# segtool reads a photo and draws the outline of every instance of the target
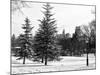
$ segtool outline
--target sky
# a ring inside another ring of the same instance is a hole
[[[93,13],[92,15],[92,11],[96,10],[95,9],[95,7],[93,6],[85,6],[75,5],[59,4],[49,4],[53,7],[55,7],[50,11],[54,14],[53,19],[54,17],[56,21],[58,34],[62,33],[62,32],[64,28],[66,33],[70,33],[70,34],[74,33],[76,25],[77,26],[84,25],[88,25],[95,17]],[[32,36],[34,36],[36,32],[39,27],[39,23],[40,24],[38,20],[43,18],[44,15],[43,15],[42,11],[44,11],[42,7],[44,6],[42,5],[46,3],[39,3],[27,2],[25,3],[29,6],[26,6],[22,8],[21,7],[21,12],[18,10],[14,11],[12,14],[12,27],[11,31],[12,29],[12,34],[15,34],[17,36],[22,33],[23,33],[22,24],[26,24],[25,23],[24,21],[27,16],[30,20],[31,25],[32,24],[31,26],[35,26],[34,27],[31,33],[34,35]]]

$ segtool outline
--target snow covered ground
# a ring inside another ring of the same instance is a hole
[[[12,74],[21,74],[19,73],[28,74],[37,73],[41,72],[45,72],[60,71],[65,71],[76,70],[80,70],[95,69],[96,68],[95,65],[96,60],[95,62],[95,56],[92,54],[90,54],[89,57],[89,65],[87,68],[86,63],[86,55],[85,55],[81,57],[78,57],[66,56],[59,57],[63,59],[60,61],[56,61],[48,62],[48,64],[46,67],[44,64],[37,62],[33,62],[27,59],[26,60],[26,64],[22,64],[22,60],[16,60],[16,58],[14,57],[12,57]]]

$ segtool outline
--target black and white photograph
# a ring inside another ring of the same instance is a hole
[[[10,17],[11,23],[10,27],[11,33],[10,39],[11,37],[11,46],[10,61],[11,75],[31,75],[39,73],[61,72],[66,72],[70,71],[70,72],[74,71],[91,70],[95,70],[96,68],[96,5],[78,4],[66,3],[46,2],[27,0],[11,0],[11,4],[10,10],[11,14]]]

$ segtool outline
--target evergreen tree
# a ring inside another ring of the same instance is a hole
[[[38,31],[35,37],[35,42],[34,46],[36,55],[38,58],[42,58],[42,63],[44,60],[45,64],[46,65],[47,65],[47,61],[49,60],[53,60],[58,59],[59,53],[59,51],[57,47],[58,47],[56,44],[56,38],[55,38],[57,30],[56,32],[56,23],[55,25],[56,20],[54,18],[50,18],[54,15],[50,13],[52,12],[50,10],[54,7],[51,7],[49,3],[48,3],[44,5],[43,8],[45,11],[43,12],[44,16],[42,20],[38,20],[40,21],[40,26],[39,24],[40,28],[39,27]]]
[[[11,36],[11,50],[12,56],[14,54],[16,49],[15,48],[17,43],[16,42],[16,38],[14,34]]]
[[[73,55],[80,56],[81,56],[83,51],[82,50],[83,46],[82,48],[83,43],[82,38],[82,31],[80,26],[78,26],[77,28],[76,26],[75,33],[73,35],[72,39],[72,43],[73,51],[72,49]]]
[[[58,45],[61,45],[61,51],[60,55],[63,56],[67,55],[67,50],[66,52],[67,46],[67,39],[64,29],[61,36],[60,34],[61,38],[58,38]]]
[[[15,43],[16,39],[14,33],[11,37],[11,46],[12,48],[15,47]]]
[[[18,37],[18,41],[20,48],[21,49],[18,49],[15,55],[15,56],[20,57],[17,59],[23,59],[23,64],[25,64],[25,58],[27,58],[31,55],[32,51],[32,50],[31,46],[32,48],[31,38],[32,36],[31,31],[33,27],[29,26],[31,25],[29,19],[27,17],[25,20],[25,25],[24,23],[22,29],[24,29],[24,34],[22,34]]]

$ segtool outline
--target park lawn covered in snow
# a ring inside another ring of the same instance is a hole
[[[60,61],[49,61],[47,66],[46,67],[43,63],[30,61],[31,60],[26,59],[26,64],[22,64],[23,61],[21,60],[16,60],[16,57],[12,57],[12,74],[18,74],[22,73],[25,74],[25,73],[29,74],[42,72],[46,72],[59,71],[63,71],[76,70],[80,70],[95,69],[96,68],[95,65],[96,60],[95,62],[95,56],[93,54],[89,54],[89,65],[87,68],[86,63],[86,55],[85,55],[81,57],[66,56],[60,56],[62,57],[59,57],[63,59]]]

